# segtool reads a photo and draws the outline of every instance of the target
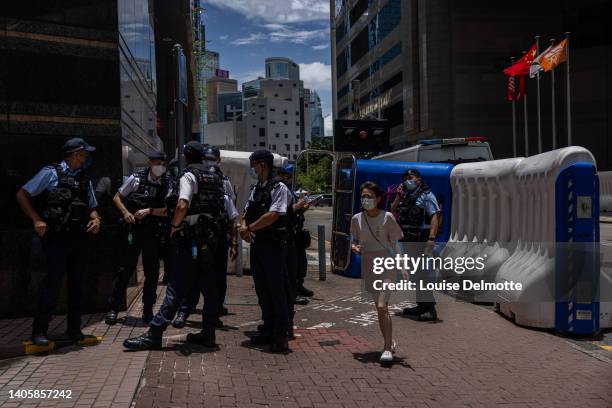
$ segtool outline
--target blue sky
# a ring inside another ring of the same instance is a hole
[[[229,70],[231,78],[237,79],[241,83],[264,75],[264,59],[271,56],[281,56],[290,58],[300,65],[300,75],[307,88],[314,89],[319,93],[322,101],[323,115],[326,119],[326,134],[331,134],[331,80],[329,18],[329,1],[325,0],[210,0],[204,1],[207,44],[208,49],[219,52],[221,68]]]

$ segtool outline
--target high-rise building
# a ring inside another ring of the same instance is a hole
[[[311,89],[310,96],[308,106],[311,125],[311,137],[324,137],[324,122],[322,112],[321,100],[317,92]]]
[[[219,121],[223,121],[242,120],[243,105],[242,104],[242,92],[236,91],[238,92],[225,92],[219,93],[217,99],[218,113],[218,117]]]
[[[237,92],[237,80],[225,77],[219,77],[215,76],[206,80],[206,94],[208,114],[207,115],[207,123],[212,123],[224,120],[223,116],[219,116],[218,99],[218,95],[223,92]]]
[[[266,79],[281,79],[300,80],[299,67],[295,62],[288,58],[282,57],[272,57],[265,60]]]
[[[516,0],[509,8],[500,2],[477,0],[467,2],[448,0],[418,1],[396,0],[335,0],[335,7],[331,7],[333,106],[334,118],[373,117],[387,119],[391,126],[391,150],[415,144],[420,138],[437,137],[446,138],[476,136],[487,136],[495,158],[513,156],[513,142],[511,104],[506,100],[507,78],[501,71],[510,65],[509,56],[519,56],[535,42],[534,36],[541,35],[540,50],[547,48],[550,37],[560,41],[568,30],[572,33],[570,42],[573,143],[589,148],[597,158],[598,168],[612,168],[612,125],[609,108],[612,104],[612,93],[597,85],[607,84],[612,73],[612,59],[601,57],[612,53],[612,40],[609,34],[609,17],[612,13],[612,3],[592,0],[578,2],[545,0],[536,3],[525,0]],[[556,147],[566,146],[566,116],[565,65],[561,65],[556,74]],[[551,80],[547,72],[540,78],[543,151],[552,149]],[[538,153],[536,97],[536,81],[527,79],[529,154]],[[524,154],[524,137],[523,104],[517,108],[518,154]],[[596,86],[602,92],[592,92]]]
[[[254,150],[264,148],[294,160],[310,138],[310,122],[308,104],[309,97],[308,90],[304,90],[302,81],[288,80],[258,79],[259,91],[257,95],[244,100],[244,111],[243,115],[246,127],[246,145],[249,150]]]

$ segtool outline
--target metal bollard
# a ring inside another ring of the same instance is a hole
[[[238,235],[237,243],[238,245],[237,249],[237,253],[235,269],[235,273],[237,277],[242,277],[243,275],[243,242],[242,238]],[[240,228],[240,224],[238,224],[238,229]]]
[[[319,281],[326,281],[326,260],[325,237],[325,226],[321,224],[317,225],[318,243],[319,268]]]

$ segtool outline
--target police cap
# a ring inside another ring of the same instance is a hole
[[[249,158],[250,161],[260,161],[273,162],[274,157],[272,153],[268,150],[262,149],[263,150],[258,150],[252,153]]]
[[[160,151],[154,151],[149,154],[148,157],[149,160],[159,160],[166,161],[167,159],[167,157],[165,153]]]
[[[185,155],[189,156],[197,160],[201,160],[203,157],[205,153],[205,148],[200,142],[193,140],[187,143],[184,147],[183,151]]]
[[[421,173],[416,169],[409,169],[405,171],[403,175],[403,178],[405,178],[409,176],[413,176],[419,178],[421,178]]]
[[[218,158],[217,154],[215,152],[213,147],[209,145],[207,145],[204,149],[203,159],[205,160],[214,161]]]
[[[93,152],[97,149],[93,146],[90,146],[84,139],[76,137],[78,138],[72,138],[65,142],[63,146],[64,153],[72,153],[77,151],[84,150],[88,152]]]

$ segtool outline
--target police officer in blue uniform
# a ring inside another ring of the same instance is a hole
[[[142,261],[145,278],[143,289],[143,305],[142,320],[147,324],[151,321],[153,314],[153,306],[156,300],[156,292],[159,279],[160,257],[160,250],[164,236],[167,232],[167,226],[165,200],[170,188],[170,180],[166,173],[166,155],[162,152],[153,152],[148,157],[148,167],[129,176],[115,195],[113,201],[122,215],[122,223],[125,230],[122,246],[122,261],[113,278],[113,288],[108,300],[109,308],[105,318],[106,323],[110,325],[117,323],[117,312],[123,308],[126,291],[129,281],[137,266],[139,257],[142,253]]]
[[[210,267],[215,275],[216,291],[215,296],[218,300],[219,317],[224,314],[224,304],[227,288],[227,276],[228,254],[233,261],[237,255],[237,235],[236,220],[239,214],[227,214],[233,218],[228,218],[226,223],[227,229],[216,241],[216,249]],[[228,178],[224,175],[219,166],[220,158],[220,150],[213,146],[204,145],[203,165],[215,171],[222,179],[224,192],[233,202],[234,198],[234,191]],[[186,297],[183,300],[176,317],[172,323],[174,327],[181,328],[185,326],[188,316],[196,307],[200,296],[200,292],[196,284],[189,286]],[[223,326],[222,320],[217,320],[216,325],[218,328]],[[204,302],[208,301],[205,297]]]
[[[66,334],[73,342],[83,341],[84,336],[81,330],[81,281],[84,270],[88,234],[97,234],[100,228],[101,220],[96,210],[97,203],[92,184],[85,170],[91,165],[95,148],[81,138],[72,138],[63,145],[64,158],[62,162],[45,167],[18,191],[16,198],[23,212],[32,220],[35,231],[42,241],[42,245],[47,257],[47,274],[41,286],[40,296],[33,321],[32,340],[34,344],[44,346],[49,344],[47,333],[50,319],[57,302],[64,276],[67,275],[68,298],[67,329]]]
[[[403,182],[398,189],[398,193],[392,205],[391,212],[397,212],[399,216],[398,222],[404,234],[402,241],[406,247],[406,253],[413,256],[419,256],[423,253],[431,255],[434,246],[439,224],[440,207],[435,196],[427,184],[422,180],[420,172],[416,169],[408,169],[403,176]],[[407,316],[414,316],[423,321],[437,321],[437,312],[435,308],[435,302],[433,291],[419,291],[417,293],[417,306],[404,309],[402,313]],[[420,280],[429,281],[431,271],[421,269],[415,273],[415,277]]]
[[[252,177],[257,177],[257,182],[253,187],[241,221],[240,236],[251,244],[250,251],[251,269],[262,315],[263,324],[257,334],[251,338],[251,343],[255,345],[270,344],[270,352],[283,352],[288,350],[287,330],[289,325],[288,300],[288,278],[286,256],[288,235],[287,226],[287,211],[289,192],[286,186],[273,177],[273,156],[268,150],[259,150],[250,155],[251,173]]]
[[[187,291],[188,285],[192,284],[192,277],[196,275],[198,287],[206,300],[203,312],[203,326],[201,332],[188,334],[186,341],[210,347],[216,347],[215,325],[219,317],[218,299],[214,272],[210,266],[220,238],[224,240],[227,218],[237,218],[237,212],[232,202],[224,192],[222,178],[212,167],[201,164],[206,150],[198,141],[191,141],[184,147],[184,157],[188,165],[179,180],[179,191],[172,194],[178,194],[178,202],[172,219],[170,236],[173,241],[174,272],[168,284],[164,300],[158,312],[151,322],[149,330],[141,336],[124,340],[124,347],[131,350],[139,350],[152,349],[161,347],[162,334],[173,319]]]

